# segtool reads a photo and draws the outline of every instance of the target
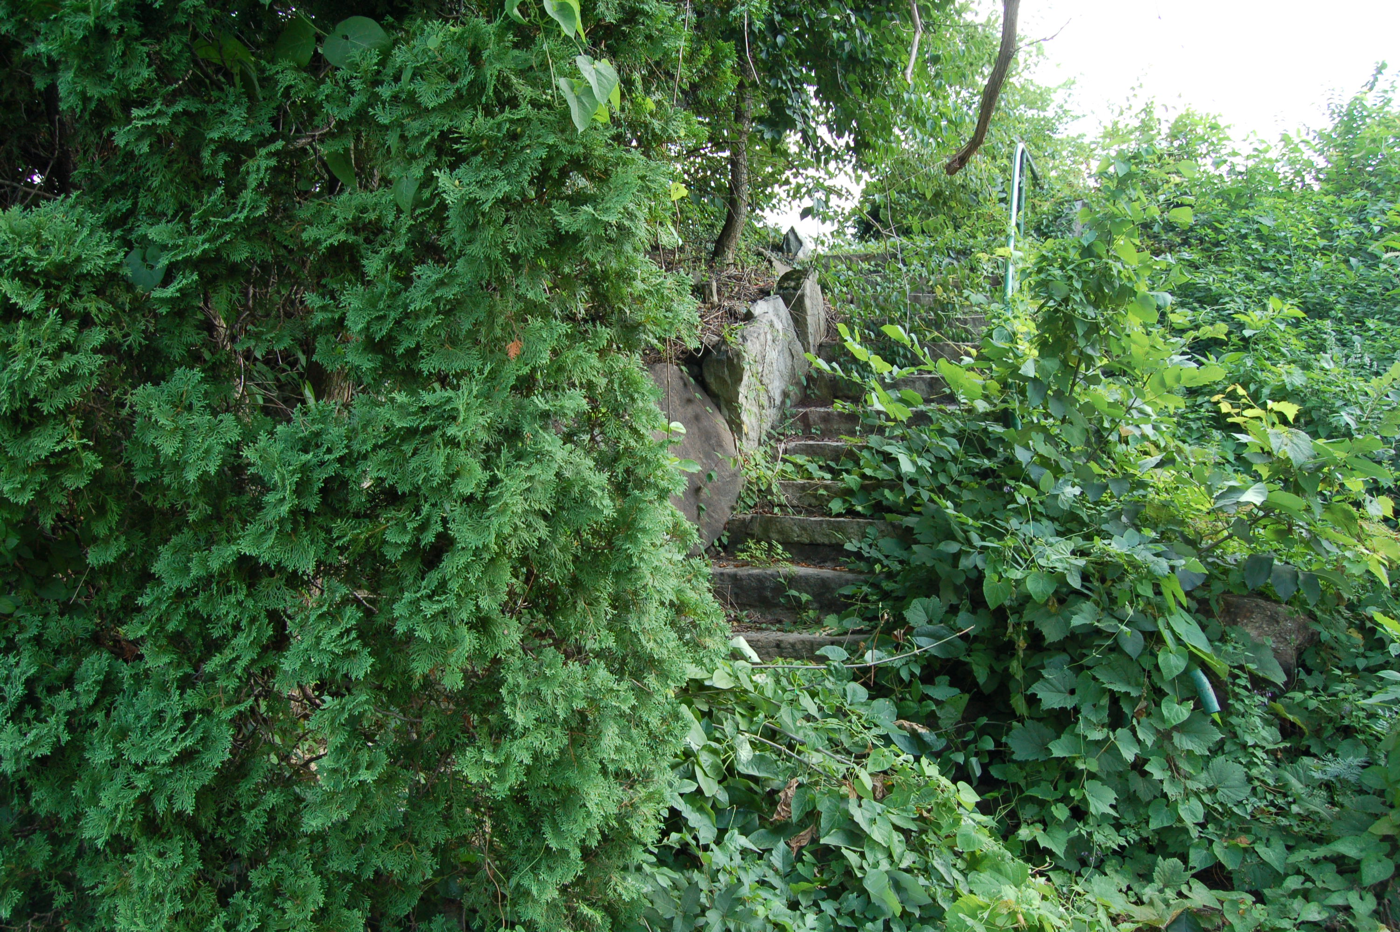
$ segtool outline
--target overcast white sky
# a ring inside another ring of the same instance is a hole
[[[1079,111],[1101,116],[1127,100],[1130,89],[1140,83],[1143,95],[1179,107],[1186,105],[1223,116],[1239,139],[1251,130],[1270,139],[1304,125],[1317,126],[1324,123],[1329,96],[1348,97],[1364,84],[1377,61],[1389,60],[1392,75],[1400,71],[1400,0],[1331,0],[1305,3],[1291,0],[1022,0],[1019,24],[1022,41],[1059,34],[1045,45],[1048,61],[1036,73],[1041,82],[1055,84],[1072,77],[1078,80],[1073,100]]]

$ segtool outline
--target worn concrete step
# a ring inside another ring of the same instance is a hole
[[[807,435],[832,438],[842,436],[853,436],[866,432],[860,414],[855,411],[840,411],[828,406],[821,407],[806,407],[795,409],[793,419],[793,425],[795,432]]]
[[[950,401],[952,396],[948,389],[945,381],[941,376],[930,374],[918,374],[897,379],[889,384],[889,389],[896,391],[909,390],[914,392],[929,403]]]
[[[833,480],[782,480],[777,483],[778,504],[788,508],[806,510],[826,511],[831,499],[848,493],[849,489],[844,483]]]
[[[838,497],[849,499],[856,497],[866,500],[882,487],[895,488],[900,483],[863,483],[859,490],[852,490],[846,482],[834,480],[782,480],[777,483],[776,503],[786,508],[801,511],[827,513],[832,499]]]
[[[748,514],[731,517],[726,526],[726,552],[735,553],[749,540],[767,541],[780,545],[794,560],[805,563],[833,566],[843,566],[856,556],[845,548],[848,541],[860,541],[871,531],[880,536],[900,536],[902,530],[897,524],[873,519],[791,515]]]
[[[965,356],[972,356],[978,345],[971,342],[944,341],[924,345],[925,349],[930,357],[936,360],[940,358],[947,359],[953,362],[958,362]]]
[[[801,403],[808,406],[829,406],[835,400],[858,401],[863,398],[864,392],[862,383],[834,373],[813,368],[806,374]]]
[[[835,569],[800,566],[772,567],[738,566],[716,566],[712,568],[713,590],[717,598],[732,612],[741,613],[756,623],[795,621],[813,612],[823,616],[832,613],[841,613],[852,605],[851,599],[840,590],[863,583],[867,577],[861,574]]]
[[[810,440],[800,439],[781,442],[779,449],[782,456],[801,456],[825,462],[837,462],[852,456],[857,446],[842,440]]]
[[[759,658],[766,662],[784,660],[826,663],[828,658],[817,654],[818,650],[828,646],[840,646],[852,657],[860,657],[876,637],[868,632],[843,635],[819,635],[777,631],[741,631],[735,633],[744,639]]]

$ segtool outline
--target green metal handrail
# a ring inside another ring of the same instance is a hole
[[[1018,229],[1024,235],[1024,207],[1026,180],[1023,166],[1028,170],[1035,183],[1040,181],[1039,175],[1028,149],[1023,142],[1017,141],[1013,157],[1012,183],[1009,206],[1010,222],[1009,226],[1007,268],[1005,278],[1005,299],[1008,305],[1015,288],[1015,245]]]

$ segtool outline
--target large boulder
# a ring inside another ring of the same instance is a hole
[[[1221,623],[1228,627],[1237,627],[1248,633],[1253,640],[1270,645],[1275,658],[1286,676],[1291,676],[1296,666],[1298,655],[1317,638],[1307,615],[1275,601],[1252,596],[1224,595],[1221,600],[1218,616]]]
[[[793,269],[778,279],[778,292],[786,303],[799,339],[805,351],[815,355],[826,334],[827,322],[825,303],[819,284],[816,270],[799,270]]]
[[[743,451],[754,450],[760,446],[766,433],[777,424],[785,404],[795,399],[809,364],[785,303],[780,296],[770,296],[753,304],[751,317],[725,344],[706,356],[703,365],[703,377],[711,395],[719,401],[721,410],[733,433],[738,448]]]
[[[673,504],[698,528],[703,546],[707,546],[719,536],[732,513],[742,487],[743,477],[737,465],[737,452],[732,432],[716,404],[684,370],[670,363],[657,363],[649,366],[649,373],[662,393],[658,403],[669,422],[680,422],[686,433],[670,448],[673,456],[699,464],[699,470],[686,473],[687,487],[672,499]]]

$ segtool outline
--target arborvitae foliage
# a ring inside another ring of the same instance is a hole
[[[50,3],[0,3],[0,198],[0,551],[0,926],[72,929],[395,929],[426,922],[571,928],[604,925],[623,897],[617,878],[653,830],[679,719],[671,692],[716,633],[713,606],[684,556],[693,536],[666,501],[674,483],[638,348],[692,325],[690,299],[646,259],[671,179],[630,140],[664,138],[665,107],[646,106],[646,64],[675,51],[674,15],[648,0],[599,8],[587,36],[622,72],[626,92],[612,124],[577,132],[550,76],[579,51],[555,29],[468,4],[374,5],[228,3]]]

